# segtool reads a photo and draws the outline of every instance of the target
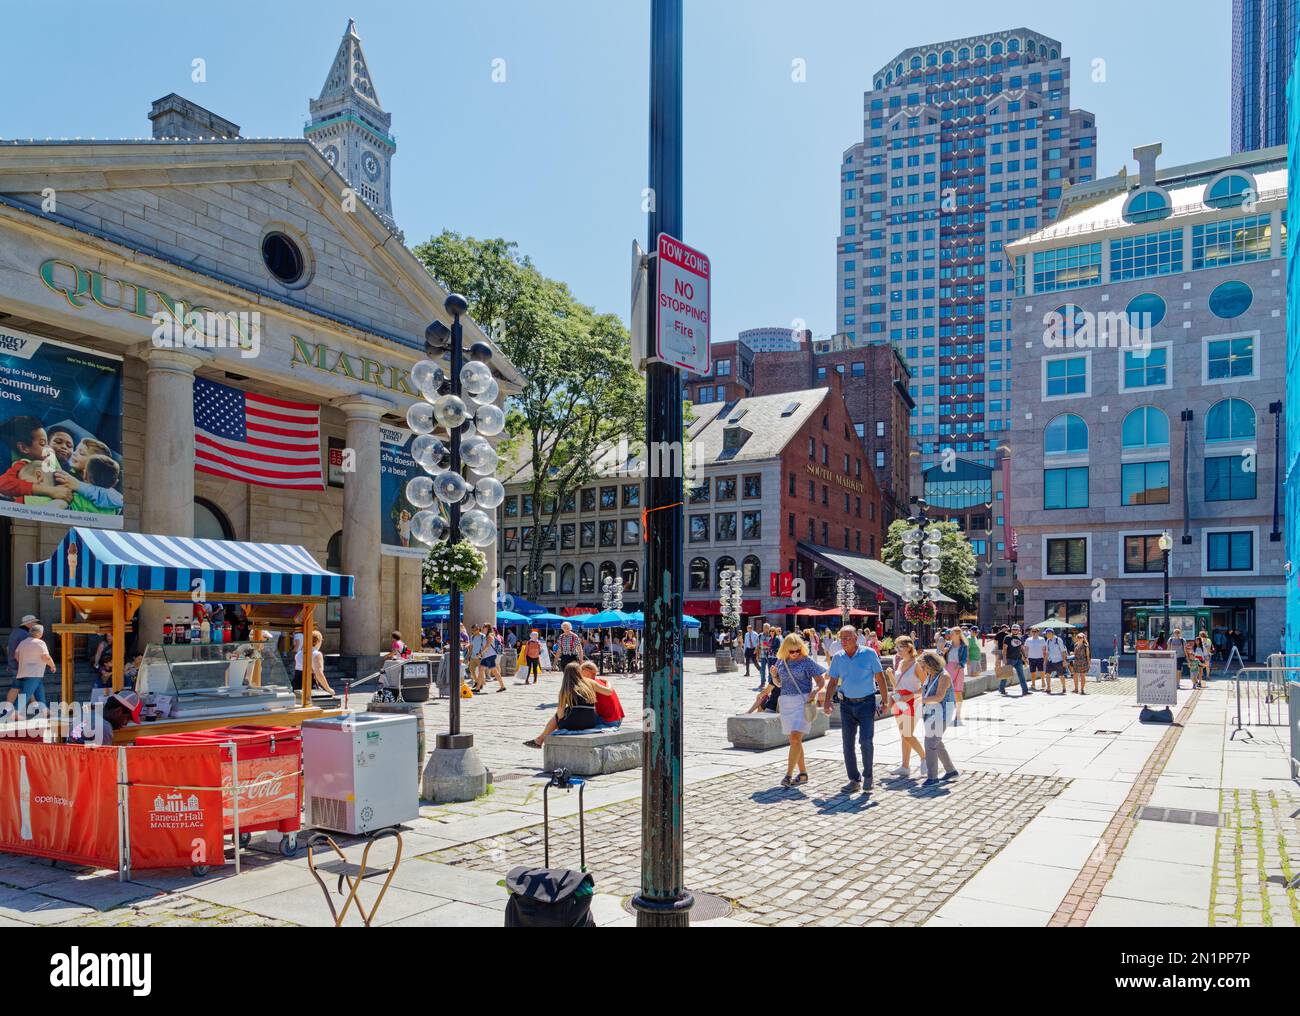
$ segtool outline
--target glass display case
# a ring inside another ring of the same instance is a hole
[[[144,704],[144,718],[183,720],[231,716],[289,710],[296,705],[291,681],[281,658],[274,650],[272,643],[236,642],[201,644],[148,644],[134,685]]]

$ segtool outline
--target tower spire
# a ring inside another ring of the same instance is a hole
[[[303,133],[348,183],[349,187],[396,232],[391,205],[390,168],[397,144],[390,131],[391,117],[380,104],[353,19],[349,18],[346,27],[318,98],[309,101],[310,120]]]

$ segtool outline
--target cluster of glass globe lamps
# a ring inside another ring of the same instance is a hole
[[[451,379],[439,364],[426,358],[413,366],[410,378],[422,397],[409,408],[406,422],[415,435],[411,445],[411,456],[427,475],[415,476],[406,484],[406,498],[418,510],[411,521],[412,537],[430,547],[449,537],[450,524],[443,508],[460,505],[460,536],[479,549],[491,545],[497,538],[495,510],[505,498],[505,488],[495,477],[499,456],[488,439],[504,432],[506,415],[495,403],[501,392],[486,361],[474,357],[491,355],[486,346],[480,353],[476,344],[459,374],[463,396],[452,393]],[[471,475],[470,479],[451,469],[451,446],[432,433],[440,426],[447,434],[461,433],[460,459]]]

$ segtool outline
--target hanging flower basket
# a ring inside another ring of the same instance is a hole
[[[454,544],[439,542],[430,549],[423,563],[423,584],[426,592],[448,594],[453,584],[461,592],[474,588],[481,580],[486,568],[486,556],[467,541],[463,540]]]
[[[934,622],[937,616],[935,604],[929,600],[920,601],[907,603],[904,608],[904,616],[907,621],[917,624],[929,624]]]

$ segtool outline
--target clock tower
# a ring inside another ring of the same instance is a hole
[[[390,179],[391,159],[396,150],[396,142],[390,133],[391,117],[380,105],[353,20],[349,20],[319,97],[309,102],[310,120],[304,130],[305,137],[312,142],[343,178],[358,198],[370,206],[394,232],[398,232],[392,212]]]

